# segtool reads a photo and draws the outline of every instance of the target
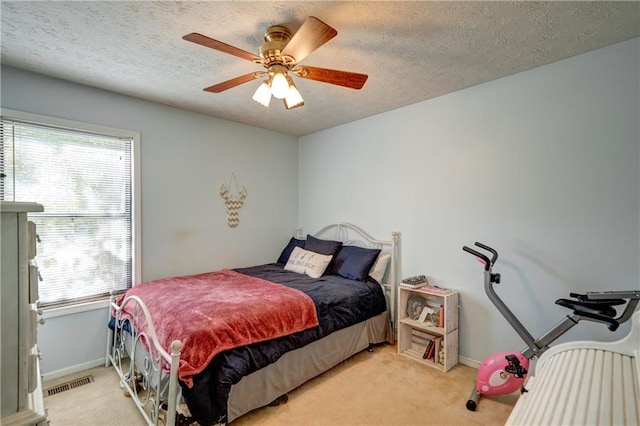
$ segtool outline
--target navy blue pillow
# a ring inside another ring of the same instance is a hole
[[[311,235],[307,235],[305,246],[304,249],[317,253],[325,255],[330,255],[335,257],[335,255],[342,246],[342,242],[336,241],[319,239]]]
[[[281,264],[285,264],[287,263],[292,252],[295,247],[305,248],[305,240],[297,239],[293,237],[289,241],[288,245],[284,248],[279,257],[277,263]]]
[[[306,240],[305,249],[317,253],[327,255],[331,255],[332,258],[324,274],[330,274],[333,268],[333,264],[335,260],[335,256],[342,246],[342,242],[338,241],[320,239],[308,234]]]
[[[371,249],[355,246],[342,246],[334,260],[332,273],[350,279],[360,281],[364,281],[367,277],[370,270],[380,253],[381,249]]]

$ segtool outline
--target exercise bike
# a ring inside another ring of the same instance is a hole
[[[640,299],[640,291],[620,291],[588,292],[584,294],[570,293],[571,299],[558,299],[555,303],[573,311],[540,337],[535,339],[494,291],[493,284],[500,284],[500,274],[491,272],[498,257],[498,252],[485,244],[474,242],[476,246],[491,253],[491,260],[487,255],[464,245],[463,250],[475,256],[484,266],[484,290],[491,301],[528,346],[520,351],[507,351],[494,354],[486,358],[479,367],[476,384],[466,404],[468,410],[475,411],[480,397],[484,395],[502,395],[511,393],[519,389],[525,392],[523,384],[529,369],[529,360],[540,355],[548,349],[550,344],[582,320],[604,323],[610,331],[616,331],[620,324],[630,319]],[[622,314],[616,317],[617,313],[615,306],[621,306],[627,304]]]

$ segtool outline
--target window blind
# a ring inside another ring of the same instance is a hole
[[[42,305],[47,306],[89,300],[131,287],[133,278],[132,154],[133,142],[132,138],[123,138],[12,120],[1,119],[2,171],[6,176],[0,184],[0,197],[5,200],[38,202],[44,206],[45,212],[29,214],[29,219],[35,223],[40,240],[36,259],[42,277],[39,294]]]

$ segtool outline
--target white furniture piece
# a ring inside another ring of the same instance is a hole
[[[398,288],[399,293],[397,310],[398,320],[398,340],[397,349],[399,353],[424,364],[446,372],[458,363],[458,293],[454,291],[427,287],[414,288],[406,287],[400,284]],[[442,325],[428,320],[421,322],[419,316],[416,320],[408,312],[408,301],[424,299],[427,306],[438,308],[444,311]],[[437,341],[434,358],[430,359],[423,358],[429,340]]]
[[[27,212],[43,212],[43,206],[35,203],[13,202],[0,202],[1,222],[1,282],[0,286],[1,320],[1,412],[0,425],[48,425],[45,407],[39,364],[39,353],[37,345],[37,326],[38,316],[42,313],[38,306],[38,272],[33,260],[36,254],[36,240],[35,225],[27,220]]]
[[[640,424],[640,310],[632,318],[632,328],[627,336],[614,342],[580,341],[563,343],[553,347],[542,354],[536,365],[534,376],[530,376],[525,384],[527,391],[520,396],[506,424],[511,425],[636,425]]]

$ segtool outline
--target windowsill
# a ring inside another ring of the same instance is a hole
[[[104,299],[68,306],[52,308],[43,308],[43,317],[47,319],[75,314],[85,312],[102,309],[109,308],[110,298],[106,298]]]

